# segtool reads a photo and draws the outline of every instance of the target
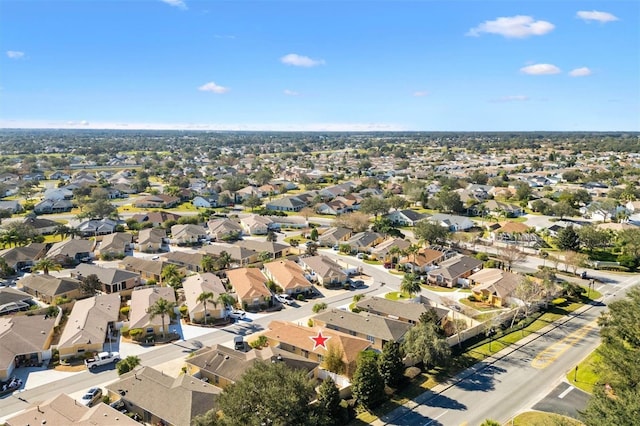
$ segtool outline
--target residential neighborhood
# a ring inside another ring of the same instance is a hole
[[[396,376],[380,376],[387,391],[374,396],[381,403],[410,382],[408,371],[429,375],[476,347],[537,319],[562,300],[586,306],[596,283],[593,270],[636,278],[640,264],[639,156],[636,151],[614,151],[585,136],[590,143],[579,151],[570,141],[561,146],[554,135],[536,140],[536,147],[509,144],[488,133],[480,138],[491,147],[505,145],[511,149],[483,148],[466,135],[401,137],[394,145],[378,134],[340,139],[290,141],[285,138],[268,146],[239,142],[231,134],[214,150],[206,145],[207,137],[196,133],[194,145],[185,145],[170,131],[116,156],[118,165],[107,160],[118,147],[108,142],[94,156],[73,154],[71,145],[50,146],[45,140],[27,145],[34,153],[19,152],[15,136],[0,134],[2,219],[0,227],[0,387],[27,392],[47,374],[88,375],[99,389],[101,398],[62,414],[86,389],[57,389],[60,394],[1,419],[8,425],[23,424],[32,417],[42,424],[87,423],[108,424],[119,412],[126,421],[179,426],[224,411],[225,392],[240,386],[263,365],[278,364],[320,386],[333,383],[350,421],[368,408],[361,390],[362,371],[370,361],[395,357]],[[89,373],[82,361],[99,353],[118,354],[117,361]],[[416,342],[428,342],[439,355],[430,360]],[[172,350],[170,359],[154,362],[151,353]],[[100,376],[115,369],[119,379],[108,382]],[[614,159],[625,167],[618,172],[606,166]],[[93,138],[86,136],[77,143],[90,146]],[[613,147],[619,138],[607,135]]]

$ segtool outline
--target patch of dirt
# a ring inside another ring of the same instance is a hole
[[[52,368],[56,371],[67,372],[77,372],[82,371],[86,369],[86,366],[82,363],[80,364],[60,364]]]

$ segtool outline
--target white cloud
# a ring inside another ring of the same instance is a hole
[[[521,68],[520,71],[525,74],[532,75],[546,75],[557,74],[562,71],[556,66],[551,64],[535,64],[527,66]]]
[[[581,68],[577,68],[570,71],[569,74],[572,77],[579,77],[588,76],[592,74],[592,71],[587,67],[579,67]]]
[[[171,6],[186,10],[187,8],[186,3],[182,0],[161,0],[162,2],[167,4]]]
[[[282,92],[286,95],[289,96],[299,96],[300,94],[301,93],[292,90],[286,89]]]
[[[413,93],[414,98],[415,97],[424,97],[429,95],[429,92],[427,91],[417,91]]]
[[[517,102],[528,101],[530,97],[523,95],[511,95],[507,96],[504,96],[493,100],[492,102]]]
[[[6,52],[7,57],[11,59],[20,59],[24,57],[25,56],[24,52],[18,51],[14,51],[10,50]]]
[[[217,94],[222,94],[227,92],[231,89],[216,84],[215,82],[209,82],[197,88],[201,91],[216,93]]]
[[[309,57],[292,53],[284,56],[280,58],[281,62],[287,65],[302,67],[314,67],[320,65],[324,65],[325,61],[321,59],[319,60],[313,59]]]
[[[469,30],[466,35],[471,36],[479,36],[483,33],[502,35],[507,38],[525,38],[531,36],[537,36],[547,34],[553,30],[555,26],[549,22],[540,20],[535,21],[533,17],[524,15],[519,15],[511,17],[499,17],[492,21],[486,21]]]
[[[591,10],[593,11],[578,11],[576,15],[579,18],[587,22],[592,21],[597,21],[603,23],[611,22],[619,20],[616,16],[610,13],[606,12]]]

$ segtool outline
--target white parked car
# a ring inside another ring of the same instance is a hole
[[[283,304],[291,305],[294,304],[295,301],[294,300],[290,295],[286,294],[279,294],[275,295],[276,300]]]
[[[82,396],[81,401],[81,403],[86,406],[90,407],[97,403],[102,396],[102,391],[99,387],[94,387],[90,389]]]
[[[246,316],[246,312],[242,310],[234,309],[229,314],[230,317],[234,319],[244,319]]]

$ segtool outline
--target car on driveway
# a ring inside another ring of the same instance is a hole
[[[364,281],[362,280],[352,280],[349,282],[349,286],[354,289],[356,289],[360,288],[364,286]]]
[[[97,387],[90,388],[82,397],[80,402],[87,407],[90,407],[97,403],[102,396],[102,390]]]
[[[242,310],[234,309],[229,313],[229,317],[230,317],[233,319],[244,319],[246,316],[246,312]]]
[[[292,305],[296,302],[294,300],[290,295],[286,294],[279,294],[275,296],[275,297],[277,301],[283,304]]]

